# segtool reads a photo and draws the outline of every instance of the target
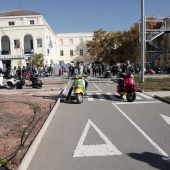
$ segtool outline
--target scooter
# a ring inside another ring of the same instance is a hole
[[[6,87],[6,84],[4,84],[4,81],[3,77],[4,75],[0,73],[0,87],[2,88]]]
[[[106,70],[104,74],[104,78],[111,78],[111,72],[109,68],[106,68]]]
[[[32,83],[32,87],[35,88],[42,88],[43,83],[42,82],[38,77],[38,75],[32,75],[30,76],[30,80]]]
[[[5,77],[6,79],[7,88],[15,88],[15,87],[17,83],[17,80],[13,77],[15,76],[9,76]]]
[[[84,96],[86,92],[85,87],[85,82],[83,78],[81,77],[76,77],[74,80],[73,86],[75,98],[76,98],[78,104],[81,104],[83,101],[83,94]]]
[[[126,98],[128,102],[133,102],[136,98],[136,93],[134,92],[138,92],[138,90],[135,86],[135,82],[132,74],[130,73],[126,74],[126,75],[124,79],[124,82],[123,89],[121,89],[119,83],[117,86],[117,93],[121,95],[122,98],[124,95],[126,95]]]

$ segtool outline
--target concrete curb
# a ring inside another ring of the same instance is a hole
[[[167,99],[156,95],[154,95],[154,99],[155,98],[164,102],[170,104],[170,100]]]
[[[40,143],[50,123],[54,115],[55,114],[58,107],[60,103],[60,98],[58,98],[58,99],[50,114],[44,124],[39,132],[31,145],[28,150],[21,162],[18,168],[18,170],[27,170],[34,155],[37,150]]]

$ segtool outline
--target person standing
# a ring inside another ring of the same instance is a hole
[[[49,71],[50,76],[52,76],[53,70],[53,68],[50,64]]]
[[[96,78],[96,65],[93,61],[92,65],[93,73],[93,78],[95,76]]]

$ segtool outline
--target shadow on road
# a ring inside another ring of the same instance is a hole
[[[144,162],[157,169],[164,170],[170,170],[170,163],[164,156],[157,154],[148,152],[144,152],[142,153],[129,153],[128,155],[132,158],[136,160]]]

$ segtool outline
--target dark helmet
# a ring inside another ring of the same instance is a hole
[[[76,64],[79,65],[80,63],[80,61],[77,61]]]

